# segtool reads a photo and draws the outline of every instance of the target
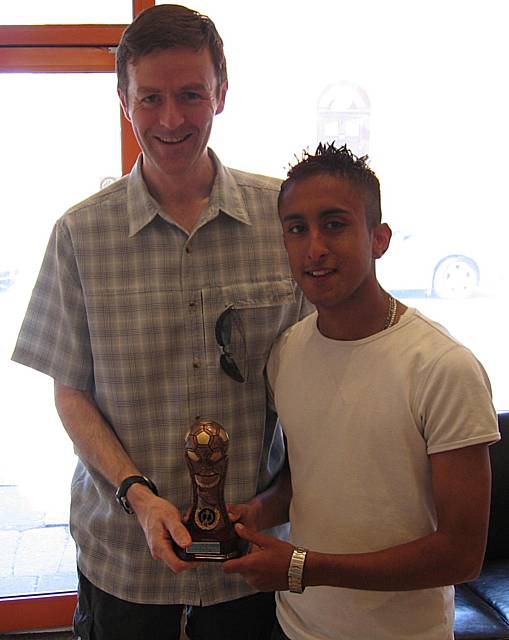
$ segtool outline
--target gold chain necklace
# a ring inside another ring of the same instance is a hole
[[[384,325],[383,329],[386,330],[393,326],[396,318],[397,306],[397,300],[389,294],[389,302],[388,311]]]

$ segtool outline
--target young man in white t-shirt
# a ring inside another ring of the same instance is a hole
[[[452,585],[476,578],[482,564],[486,540],[490,494],[490,468],[487,447],[499,437],[488,377],[475,357],[440,326],[393,298],[377,282],[374,262],[388,250],[391,229],[381,221],[380,190],[377,177],[366,164],[343,147],[319,145],[315,155],[307,154],[290,172],[280,191],[279,210],[285,243],[294,277],[318,311],[288,330],[274,346],[267,369],[271,394],[286,436],[289,467],[272,488],[249,503],[232,508],[239,535],[252,543],[251,554],[224,564],[225,572],[240,572],[251,585],[261,590],[278,590],[277,609],[280,628],[274,631],[273,639],[308,640],[453,640],[454,592]],[[291,543],[256,532],[289,519],[291,524]]]

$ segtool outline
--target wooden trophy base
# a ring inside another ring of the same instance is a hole
[[[216,532],[211,532],[203,531],[193,526],[188,524],[187,527],[192,538],[192,543],[188,548],[184,549],[175,544],[174,547],[176,553],[179,558],[186,561],[204,561],[221,562],[242,556],[247,552],[248,543],[237,535],[232,526],[225,527],[221,530]]]
[[[236,537],[229,540],[213,540],[209,539],[199,540],[193,539],[192,545],[184,549],[174,544],[175,552],[179,558],[186,561],[202,561],[221,562],[242,556],[245,551],[242,548],[244,543],[240,538]]]

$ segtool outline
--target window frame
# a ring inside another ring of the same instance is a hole
[[[0,73],[111,73],[115,71],[115,49],[126,25],[0,25]],[[77,597],[76,592],[16,596],[0,598],[0,633],[65,628],[71,627]],[[130,171],[139,153],[139,149],[130,126],[119,105],[119,113],[121,121],[121,162],[123,175]],[[132,0],[133,16],[155,4],[155,0]]]

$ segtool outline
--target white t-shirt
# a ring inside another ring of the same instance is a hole
[[[268,364],[268,374],[275,405],[287,439],[293,491],[290,513],[292,543],[317,551],[331,553],[356,553],[380,550],[423,537],[436,529],[436,514],[432,496],[429,454],[496,440],[500,438],[487,375],[472,353],[436,324],[414,309],[408,309],[395,327],[357,341],[341,341],[325,338],[316,327],[316,312],[288,330],[275,345]],[[291,640],[410,640],[447,640],[453,638],[454,609],[454,588],[449,587],[401,592],[368,591],[321,586],[307,588],[303,594],[278,593],[278,621]]]

